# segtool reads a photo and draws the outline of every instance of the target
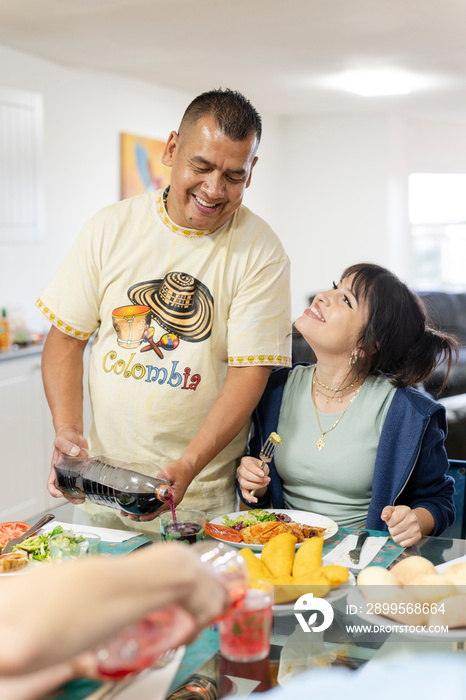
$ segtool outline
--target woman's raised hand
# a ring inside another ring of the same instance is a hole
[[[242,458],[240,465],[237,470],[239,484],[243,498],[249,502],[258,503],[257,496],[262,497],[270,481],[268,464],[264,464],[264,469],[261,469],[261,460],[248,456]],[[251,490],[255,490],[256,495],[251,495]]]

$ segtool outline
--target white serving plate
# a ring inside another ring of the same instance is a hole
[[[272,509],[262,509],[272,513],[276,513],[288,515],[294,522],[304,524],[315,527],[322,527],[326,528],[324,534],[324,539],[328,539],[338,532],[338,524],[329,518],[311,512],[296,510],[270,508]],[[215,539],[225,542],[235,547],[242,548],[246,547],[254,551],[261,551],[265,545],[255,544],[247,544],[242,542],[238,543],[216,537]],[[247,511],[240,511],[227,514],[228,518],[235,519],[242,515],[247,513]],[[223,515],[210,521],[211,523],[223,525]],[[297,548],[301,545],[297,543]]]

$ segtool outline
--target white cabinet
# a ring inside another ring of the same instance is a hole
[[[41,348],[35,348],[0,356],[0,522],[18,519],[27,519],[46,509],[57,505],[62,501],[51,497],[46,486],[53,450],[54,432],[50,413],[43,389],[41,371]]]

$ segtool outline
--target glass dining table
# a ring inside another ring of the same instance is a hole
[[[357,586],[347,586],[344,595],[329,597],[334,619],[325,630],[309,633],[305,632],[295,613],[293,605],[275,605],[270,652],[265,660],[246,663],[229,661],[220,654],[216,627],[207,630],[187,649],[167,692],[162,697],[155,692],[149,700],[186,700],[203,696],[208,700],[234,695],[247,695],[253,692],[263,692],[279,684],[285,684],[305,671],[327,667],[342,667],[355,670],[375,660],[385,660],[401,653],[419,654],[425,651],[437,651],[452,654],[465,653],[466,628],[451,630],[447,633],[429,634],[412,629],[392,628],[387,618],[368,618],[351,595],[357,590]],[[437,566],[466,556],[466,540],[426,536],[414,547],[403,549],[395,546],[389,539],[384,552],[388,559],[378,558],[387,569],[407,556],[420,555]],[[46,697],[67,700],[97,700],[118,697],[118,684],[83,680],[70,683]],[[93,524],[79,507],[66,503],[47,511],[53,513],[57,520],[78,526]],[[132,540],[135,546],[129,547],[127,557],[137,547],[149,545],[160,540],[160,534],[145,534]],[[344,529],[324,543],[328,552],[353,531]],[[105,527],[119,527],[106,523]]]

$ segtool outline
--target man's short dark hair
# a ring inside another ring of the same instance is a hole
[[[184,114],[180,126],[180,131],[184,124],[195,124],[204,116],[213,115],[218,125],[224,134],[234,141],[243,141],[254,131],[259,143],[262,131],[262,122],[259,114],[247,98],[240,93],[230,89],[218,89],[202,93],[191,102]]]

